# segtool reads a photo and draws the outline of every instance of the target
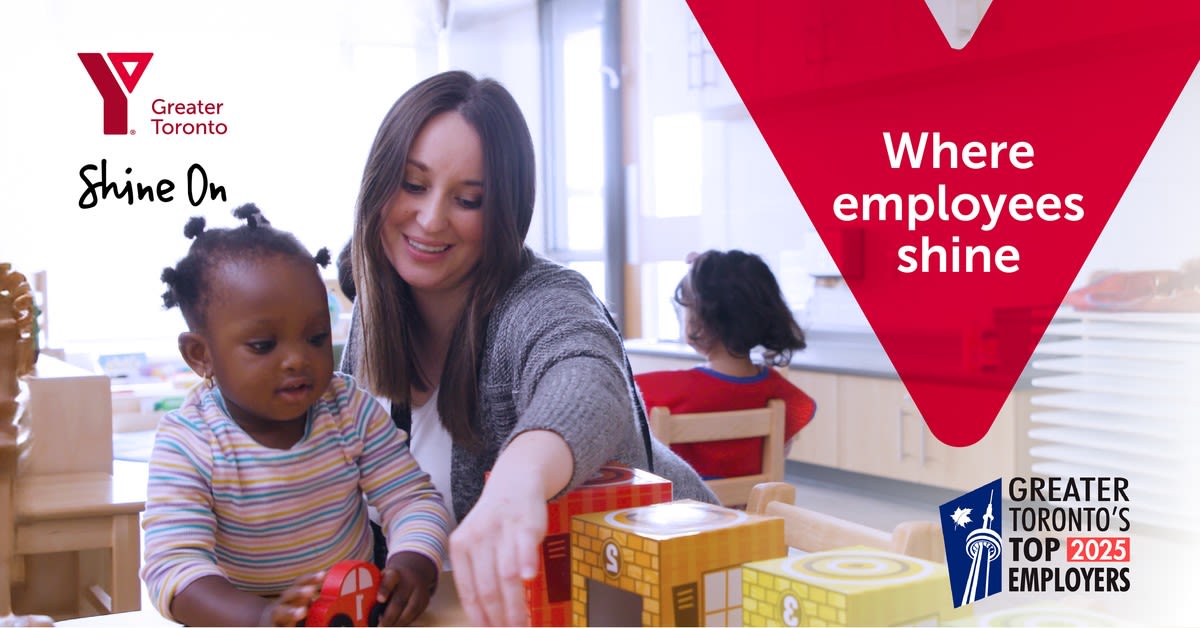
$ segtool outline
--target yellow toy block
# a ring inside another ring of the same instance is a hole
[[[741,563],[787,555],[782,520],[689,500],[573,517],[571,530],[572,614],[574,625],[672,626],[741,625],[742,604]]]
[[[969,609],[953,609],[950,585],[945,565],[867,547],[851,547],[771,560],[753,562],[743,565],[742,586],[744,626],[838,626],[933,625],[968,616]]]

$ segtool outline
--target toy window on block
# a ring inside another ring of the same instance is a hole
[[[577,626],[740,626],[742,604],[741,563],[785,556],[787,552],[784,540],[782,519],[686,500],[676,502],[575,517],[572,522],[571,543],[573,624]]]
[[[797,626],[828,625],[835,626],[937,625],[968,616],[969,608],[954,609],[947,569],[944,565],[868,547],[851,547],[786,558],[748,563],[742,568],[743,621],[746,626]]]
[[[570,525],[572,516],[668,502],[672,499],[672,486],[670,481],[645,471],[614,465],[603,466],[589,481],[574,490],[547,504],[548,514],[547,535],[541,547],[542,554],[539,572],[534,579],[526,583],[526,599],[532,626],[563,626],[571,624],[570,553]]]

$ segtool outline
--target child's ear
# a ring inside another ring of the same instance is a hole
[[[180,353],[183,358],[196,374],[203,378],[213,376],[213,369],[211,357],[208,347],[207,341],[201,334],[189,331],[180,334],[178,338],[178,345]]]

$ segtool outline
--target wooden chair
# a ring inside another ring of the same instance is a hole
[[[0,474],[0,499],[5,499],[0,536],[0,560],[5,560],[6,568],[0,570],[0,603],[9,602],[17,614],[49,614],[61,619],[99,613],[120,613],[140,608],[140,539],[139,516],[145,501],[144,482],[115,481],[113,476],[111,391],[108,378],[43,355],[33,373],[22,380],[26,396],[24,419],[32,445],[18,467],[16,476]]]
[[[781,482],[770,482],[757,485],[751,490],[747,511],[751,513],[779,516],[784,519],[786,545],[808,552],[813,552],[858,545],[865,546],[936,562],[945,563],[945,558],[941,529],[937,523],[929,521],[916,521],[902,522],[890,533],[795,505],[795,486]]]
[[[651,409],[649,419],[652,432],[665,445],[728,440],[760,436],[764,438],[763,451],[763,464],[760,473],[745,476],[707,480],[707,484],[724,506],[741,506],[747,503],[751,489],[757,484],[765,482],[781,482],[784,477],[784,436],[785,406],[782,400],[769,400],[767,407],[744,410],[721,412],[672,414],[667,407],[655,407]]]

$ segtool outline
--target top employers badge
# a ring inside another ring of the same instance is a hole
[[[1001,478],[993,481],[940,506],[941,522],[954,604],[956,608],[1001,592],[1002,587],[1002,572],[1003,554],[1002,537]]]

